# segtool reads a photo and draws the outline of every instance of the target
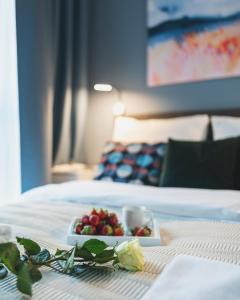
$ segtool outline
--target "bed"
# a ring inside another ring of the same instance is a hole
[[[179,254],[185,254],[215,259],[240,265],[240,191],[225,191],[174,189],[161,189],[154,187],[139,186],[101,182],[75,182],[56,185],[50,185],[38,188],[23,194],[21,202],[1,208],[0,215],[1,222],[13,225],[14,235],[29,237],[38,241],[44,247],[55,249],[59,247],[66,247],[66,234],[69,223],[74,215],[79,215],[93,207],[104,206],[119,212],[122,205],[139,201],[154,211],[155,216],[160,222],[161,234],[163,242],[162,247],[150,247],[144,249],[146,264],[145,271],[133,274],[122,271],[109,274],[105,273],[88,272],[76,278],[45,271],[44,277],[42,281],[34,285],[33,294],[33,299],[97,299],[136,299],[140,299],[150,287],[165,265],[169,263],[173,257]],[[0,281],[1,299],[21,299],[20,293],[16,290],[13,277],[8,277],[7,281]]]
[[[144,252],[146,264],[144,272],[133,273],[122,271],[110,273],[93,271],[82,273],[78,278],[59,274],[45,270],[43,280],[33,286],[34,299],[141,299],[148,290],[167,264],[177,255],[184,254],[240,265],[240,191],[232,190],[212,190],[177,188],[164,188],[99,181],[73,181],[68,183],[58,184],[52,184],[34,189],[23,194],[20,202],[0,208],[0,222],[13,225],[14,235],[28,237],[38,241],[42,247],[53,249],[66,247],[66,235],[68,226],[73,216],[77,216],[89,211],[93,207],[105,207],[120,213],[123,205],[143,205],[152,210],[155,218],[159,221],[162,243],[160,247],[144,247]],[[23,299],[15,287],[15,279],[10,276],[5,280],[0,282],[1,299]]]

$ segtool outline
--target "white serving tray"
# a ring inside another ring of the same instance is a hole
[[[136,238],[139,240],[141,246],[160,246],[161,242],[159,226],[158,222],[154,219],[154,224],[153,235],[149,237],[124,236],[113,236],[91,235],[79,235],[74,232],[74,228],[76,223],[79,218],[75,217],[74,217],[71,222],[68,230],[67,237],[67,244],[72,245],[76,245],[76,243],[81,244],[90,239],[98,239],[102,241],[103,241],[110,246],[114,246],[121,243],[125,241],[130,241]]]

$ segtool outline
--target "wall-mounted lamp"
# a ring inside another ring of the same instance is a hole
[[[98,84],[94,84],[94,90],[101,92],[109,92],[114,91],[118,94],[117,95],[118,100],[114,103],[112,111],[113,111],[114,116],[119,116],[124,115],[125,111],[125,107],[122,101],[121,96],[121,92],[117,89],[111,85],[106,83],[96,83]]]
[[[102,92],[111,92],[113,89],[112,85],[103,83],[97,83],[99,84],[94,84],[94,90]]]

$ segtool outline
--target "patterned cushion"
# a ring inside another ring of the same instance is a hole
[[[98,172],[95,178],[97,180],[101,180],[118,182],[149,185],[157,186],[159,181],[164,156],[166,149],[166,144],[162,143],[152,145],[144,143],[139,143],[125,144],[114,142],[108,142],[105,147],[100,163],[98,167]]]

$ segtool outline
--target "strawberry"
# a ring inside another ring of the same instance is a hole
[[[81,234],[84,235],[94,235],[96,232],[96,227],[91,225],[85,225],[83,229],[81,230]]]
[[[81,222],[84,224],[88,225],[89,223],[89,216],[88,215],[84,215],[81,219]]]
[[[109,225],[104,225],[101,230],[100,233],[100,235],[112,235],[113,234],[113,230],[111,226]]]
[[[133,236],[136,236],[136,234],[138,230],[140,227],[136,227],[132,229],[131,228],[131,232]]]
[[[144,236],[150,236],[151,234],[151,229],[147,227],[144,227]]]
[[[90,224],[96,226],[99,224],[100,220],[99,216],[97,215],[90,215],[89,220]]]
[[[113,226],[119,225],[118,224],[118,219],[116,214],[114,213],[110,213],[108,217],[108,223]]]
[[[96,209],[94,208],[93,208],[90,214],[93,215],[98,215],[98,213]]]
[[[138,229],[135,235],[138,236],[150,236],[151,234],[151,229],[146,226],[147,227],[142,227]]]
[[[75,228],[75,231],[77,234],[81,234],[81,230],[83,229],[83,224],[82,223],[78,223]]]
[[[136,236],[144,236],[145,235],[144,231],[144,227],[143,229],[142,227],[138,229],[136,233]]]
[[[124,231],[122,227],[118,226],[119,227],[115,227],[114,230],[114,236],[123,236],[124,235]]]
[[[98,213],[98,215],[100,219],[101,220],[102,220],[106,219],[108,215],[108,211],[106,210],[104,210],[101,208]]]
[[[97,233],[100,233],[101,230],[106,223],[105,219],[104,221],[103,219],[102,222],[101,220],[97,226]]]

